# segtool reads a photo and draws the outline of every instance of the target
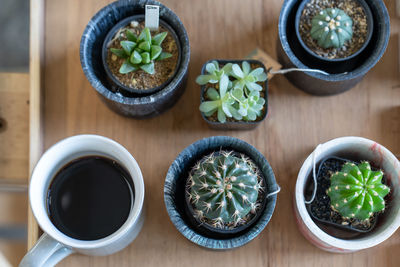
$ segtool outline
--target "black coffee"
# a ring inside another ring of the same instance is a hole
[[[49,188],[47,201],[48,211],[52,222],[63,233],[73,238],[83,240],[95,240],[103,238],[117,231],[126,221],[130,212],[134,197],[134,193],[131,177],[119,164],[112,160],[104,157],[92,156],[88,156],[72,161],[61,169],[55,176]]]

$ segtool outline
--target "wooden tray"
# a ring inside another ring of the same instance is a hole
[[[111,1],[103,0],[58,0],[44,1],[32,1],[31,61],[32,91],[31,101],[44,108],[43,122],[38,108],[31,115],[31,162],[35,162],[41,151],[40,132],[43,128],[43,144],[45,149],[59,140],[72,135],[86,133],[98,134],[112,138],[126,147],[137,160],[142,170],[146,187],[146,220],[144,228],[136,240],[127,248],[117,254],[106,257],[89,257],[82,255],[73,255],[63,260],[61,266],[196,266],[397,266],[400,261],[400,231],[378,247],[350,255],[329,254],[314,247],[304,239],[297,228],[292,210],[293,192],[298,171],[304,160],[317,144],[341,136],[353,135],[366,137],[377,141],[396,153],[400,153],[400,83],[398,73],[398,42],[392,40],[384,57],[359,86],[346,93],[331,97],[316,97],[305,94],[294,87],[282,76],[276,75],[270,82],[270,110],[268,118],[253,132],[219,132],[208,129],[198,110],[200,87],[194,83],[203,63],[212,58],[239,58],[258,46],[275,58],[278,16],[283,0],[218,0],[187,1],[177,0],[163,0],[162,2],[176,12],[183,22],[189,35],[192,53],[187,90],[175,107],[157,118],[146,120],[133,120],[119,116],[109,110],[99,99],[81,70],[79,59],[79,44],[82,32],[87,23],[96,12]],[[253,241],[244,247],[232,251],[216,252],[202,249],[186,240],[173,226],[164,207],[163,196],[164,179],[169,166],[181,150],[196,140],[213,135],[229,135],[243,139],[258,148],[268,159],[282,188],[273,217],[266,229]],[[38,229],[31,217],[29,232],[31,246],[38,235]],[[398,20],[392,19],[392,34],[398,33],[400,24]],[[394,0],[384,1],[394,18]]]
[[[30,97],[29,124],[29,132],[30,136],[29,141],[29,172],[31,173],[33,169],[40,157],[43,151],[43,111],[44,99],[43,68],[44,60],[43,56],[44,40],[44,0],[30,0],[30,81]],[[28,215],[28,250],[34,245],[38,238],[40,233],[40,230],[29,206]]]

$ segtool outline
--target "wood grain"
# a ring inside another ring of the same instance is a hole
[[[29,74],[25,73],[0,73],[0,119],[2,122],[0,128],[0,227],[4,227],[10,225],[23,225],[26,221],[27,217],[25,212],[27,205],[27,197],[25,193],[21,194],[11,193],[7,191],[16,187],[20,187],[23,191],[28,183],[29,139]],[[0,240],[0,265],[5,267],[18,264],[19,259],[21,259],[26,249],[25,242],[13,242]]]
[[[28,167],[29,155],[28,156],[29,145],[29,74],[25,73],[0,73],[0,120],[2,120],[0,131],[0,227],[4,227],[10,225],[21,225],[26,223],[26,218],[27,198],[26,194],[7,193],[7,188],[17,186],[26,186],[28,182],[28,178],[29,172]],[[17,265],[26,250],[26,246],[24,242],[10,242],[10,240],[0,240],[0,266],[9,267],[7,266]]]
[[[0,129],[0,180],[7,180],[11,182],[14,180],[27,182],[28,174],[28,162],[29,158],[28,151],[29,137],[28,133],[29,121],[29,75],[26,73],[0,73],[0,117],[2,121],[2,125]]]
[[[254,48],[259,47],[275,58],[278,16],[283,1],[244,0],[207,0],[197,1],[167,0],[161,1],[176,12],[183,22],[188,32],[192,51],[188,85],[186,92],[174,108],[161,116],[153,119],[139,121],[121,117],[110,111],[98,98],[81,70],[79,59],[79,41],[84,28],[92,16],[110,1],[104,0],[69,1],[53,0],[46,2],[45,9],[44,113],[44,142],[45,148],[68,136],[84,133],[100,134],[114,139],[126,147],[137,160],[142,170],[146,186],[146,223],[140,235],[128,248],[114,255],[106,257],[89,257],[75,254],[62,261],[61,266],[232,266],[397,266],[400,261],[400,231],[379,247],[349,255],[329,254],[314,247],[305,240],[297,229],[292,212],[292,199],[297,174],[303,161],[316,145],[336,137],[350,135],[363,136],[377,141],[396,153],[400,153],[400,84],[397,60],[398,54],[397,41],[391,41],[384,57],[359,85],[350,91],[337,96],[320,98],[308,95],[295,88],[282,76],[275,76],[270,82],[270,114],[258,129],[250,132],[218,132],[208,129],[198,110],[200,88],[194,82],[204,62],[212,58],[241,58]],[[163,184],[168,167],[181,150],[196,140],[213,135],[229,135],[240,138],[257,147],[268,158],[282,188],[272,220],[260,236],[244,247],[231,251],[215,252],[202,249],[192,244],[179,234],[170,221],[163,203]],[[392,34],[399,33],[399,20],[392,19]],[[393,17],[395,0],[385,0]]]

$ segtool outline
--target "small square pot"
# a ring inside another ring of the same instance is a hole
[[[264,112],[262,115],[260,120],[256,121],[228,121],[224,123],[217,122],[211,121],[202,113],[201,114],[203,118],[207,123],[211,129],[220,130],[251,130],[257,127],[266,117],[268,113],[268,79],[263,84],[263,89],[265,101],[264,108]],[[202,75],[206,73],[206,65],[212,61],[216,61],[220,64],[224,65],[228,63],[237,64],[241,65],[245,60],[250,64],[256,64],[263,68],[266,73],[267,71],[263,63],[257,60],[252,60],[248,59],[244,60],[220,60],[214,59],[206,62],[203,66],[201,72]],[[200,101],[201,103],[205,101],[204,97],[206,86],[202,84],[201,89]]]

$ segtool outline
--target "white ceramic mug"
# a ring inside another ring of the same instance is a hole
[[[296,221],[300,230],[307,240],[317,247],[330,252],[346,253],[353,252],[375,246],[381,243],[390,237],[400,226],[400,163],[394,155],[387,149],[374,141],[360,137],[342,137],[334,139],[319,146],[305,161],[298,174],[295,190],[294,202],[294,206]],[[344,158],[353,156],[360,159],[370,161],[374,166],[383,170],[387,179],[391,187],[391,196],[390,205],[385,211],[384,217],[372,231],[363,235],[362,237],[351,239],[341,239],[328,234],[320,228],[313,220],[308,212],[306,207],[304,193],[307,182],[313,169],[313,162],[318,162],[323,159],[332,156],[336,156]],[[314,155],[315,161],[312,160]]]
[[[21,267],[34,266],[53,266],[64,258],[72,253],[76,252],[88,255],[108,255],[123,249],[131,243],[136,237],[142,228],[144,221],[144,184],[141,171],[137,163],[130,153],[123,146],[112,140],[101,136],[93,135],[79,135],[67,138],[57,143],[47,150],[41,158],[33,171],[30,182],[29,193],[30,204],[34,215],[39,225],[44,233],[35,245],[25,256],[20,264]],[[66,235],[57,229],[50,220],[46,205],[48,189],[53,178],[60,169],[73,160],[82,157],[92,155],[104,156],[116,161],[127,170],[131,177],[134,187],[134,201],[129,215],[125,223],[115,232],[107,237],[96,240],[87,241],[75,239]]]

